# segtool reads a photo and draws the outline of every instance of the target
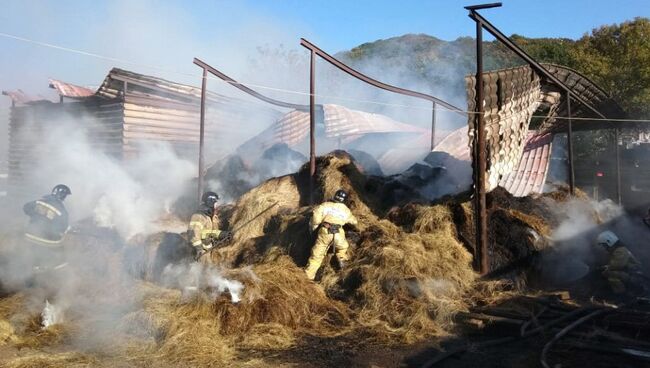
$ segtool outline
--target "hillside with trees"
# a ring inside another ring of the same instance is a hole
[[[591,79],[613,96],[632,118],[650,118],[650,18],[636,18],[619,24],[600,26],[577,40],[561,38],[529,38],[515,34],[510,38],[538,61],[559,64],[573,68]],[[399,70],[398,75],[390,77],[395,84],[410,79],[425,80],[433,92],[443,86],[458,94],[464,94],[463,76],[475,72],[475,43],[472,37],[463,37],[448,42],[423,34],[410,34],[402,36],[363,44],[337,55],[353,66],[372,75],[379,68]],[[496,40],[484,43],[484,67],[488,70],[520,65],[524,62]]]

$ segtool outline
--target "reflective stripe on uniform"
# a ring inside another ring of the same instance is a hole
[[[58,215],[61,216],[62,214],[57,208],[45,202],[38,200],[37,199],[36,203],[45,207],[49,209]]]
[[[200,246],[202,245],[202,241],[200,240],[193,242],[192,245],[193,246],[195,247]]]
[[[51,247],[55,247],[59,246],[63,239],[55,240],[51,240],[45,239],[35,235],[27,233],[24,233],[25,237],[29,240],[35,242],[40,245],[50,246]]]
[[[213,234],[217,236],[222,232],[219,230],[204,230],[202,231],[201,232],[201,238],[204,239],[210,237],[208,236]]]

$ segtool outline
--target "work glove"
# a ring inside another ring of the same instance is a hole
[[[197,247],[199,248],[195,248],[194,260],[198,262],[205,253],[207,253],[207,251],[201,247]]]
[[[346,232],[346,237],[349,242],[354,244],[358,244],[361,238],[360,234],[358,232],[354,231],[350,231]]]
[[[232,232],[228,231],[222,231],[219,235],[217,239],[220,242],[227,242],[231,240],[232,240],[233,236]]]

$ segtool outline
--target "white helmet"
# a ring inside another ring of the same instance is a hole
[[[613,247],[619,240],[619,238],[611,231],[604,231],[599,234],[597,238],[597,242],[598,244],[606,247],[609,248]]]

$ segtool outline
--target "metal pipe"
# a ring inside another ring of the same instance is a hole
[[[486,139],[485,134],[483,102],[484,98],[483,83],[482,32],[483,28],[481,22],[477,20],[476,25],[476,68],[477,66],[476,78],[475,135],[475,142],[474,146],[476,151],[474,164],[475,200],[476,236],[475,262],[480,273],[484,275],[489,271],[487,226],[487,212],[485,182],[486,164]]]
[[[544,347],[541,354],[540,361],[541,365],[545,368],[550,368],[550,365],[546,361],[546,357],[551,347],[561,338],[569,332],[587,321],[599,315],[610,311],[606,309],[599,309],[577,320],[566,327],[556,334]]]
[[[194,58],[194,64],[199,66],[216,76],[230,84],[246,93],[251,95],[261,100],[274,105],[282,107],[290,108],[303,111],[307,111],[308,107],[307,105],[302,105],[289,103],[277,100],[274,99],[261,94],[247,87],[228,76],[211,66],[197,58]]]
[[[474,10],[470,10],[470,17],[478,23],[481,23],[484,29],[486,30],[507,47],[529,64],[534,69],[539,73],[572,95],[572,97],[597,115],[602,118],[606,118],[606,116],[601,113],[580,96],[572,91],[568,86],[558,79],[518,46],[487,20]]]
[[[315,62],[316,56],[314,51],[312,50],[310,54],[310,102],[309,106],[310,118],[310,189],[310,204],[314,203],[313,199],[314,183],[316,171],[315,152],[315,118],[316,120],[315,111]]]
[[[200,204],[202,195],[204,190],[203,182],[204,160],[204,136],[205,114],[205,101],[206,95],[207,73],[207,69],[203,67],[202,82],[201,92],[200,115],[200,129],[199,152],[198,193],[198,200]]]
[[[617,201],[620,206],[622,204],[621,183],[620,159],[620,149],[619,144],[620,134],[620,130],[617,126],[615,129],[615,138],[616,160],[616,178],[617,182],[616,185]]]
[[[491,3],[483,4],[468,6],[464,7],[465,9],[473,11],[476,10],[492,8],[497,7],[501,7],[502,5],[501,1],[496,3]]]
[[[431,151],[433,151],[435,146],[435,138],[436,118],[436,102],[432,102],[432,110],[431,129]]]
[[[565,95],[567,100],[567,107],[568,123],[567,132],[568,148],[569,178],[570,194],[573,195],[575,194],[575,175],[574,166],[573,143],[572,124],[571,101],[571,97],[569,92],[567,91]]]
[[[371,78],[353,69],[346,65],[305,39],[301,37],[301,45],[324,59],[328,62],[344,72],[352,76],[376,87],[396,93],[406,95],[431,101],[439,104],[451,110],[464,116],[465,114],[463,110],[445,101],[433,96],[418,92],[390,85]]]

